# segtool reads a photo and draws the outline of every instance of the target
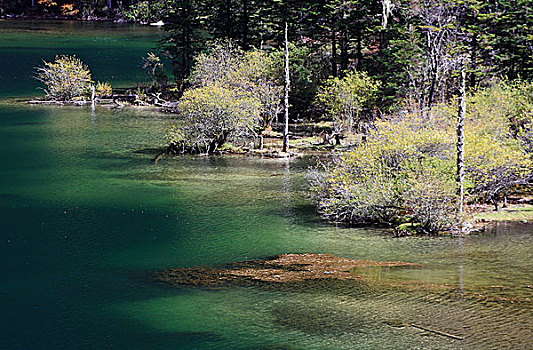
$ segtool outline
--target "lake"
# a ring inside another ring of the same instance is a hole
[[[502,349],[530,349],[533,341],[533,226],[529,224],[498,224],[484,233],[460,239],[415,237],[395,239],[388,230],[372,228],[348,228],[322,223],[314,212],[306,190],[306,172],[313,158],[281,160],[229,156],[164,158],[155,165],[151,162],[173,117],[146,109],[34,106],[14,102],[14,98],[41,95],[38,82],[32,78],[36,66],[58,54],[75,54],[90,66],[94,78],[123,88],[148,78],[141,70],[142,58],[165,35],[157,28],[101,23],[0,20],[0,255],[3,280],[0,289],[0,349]],[[281,253],[326,253],[348,258],[419,263],[421,268],[358,271],[365,278],[356,284],[331,281],[294,288],[264,288],[257,286],[216,288],[170,287],[152,282],[151,271],[177,267],[210,266],[235,261],[263,258]]]

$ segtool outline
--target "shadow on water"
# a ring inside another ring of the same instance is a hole
[[[11,349],[292,349],[530,349],[533,342],[531,312],[532,228],[526,225],[501,224],[481,235],[464,238],[461,245],[448,238],[423,238],[389,239],[384,231],[371,228],[348,228],[325,224],[316,216],[305,192],[305,172],[314,159],[279,160],[244,157],[179,157],[162,159],[157,165],[151,164],[151,151],[164,146],[163,132],[173,118],[153,112],[128,109],[116,110],[20,105],[0,103],[0,210],[0,249],[2,277],[0,347]],[[94,78],[125,86],[143,78],[138,65],[160,35],[150,28],[99,24],[57,23],[41,24],[0,21],[0,72],[8,84],[0,88],[0,96],[34,96],[37,84],[28,72],[57,53],[76,53],[94,68]],[[212,290],[190,287],[164,288],[145,279],[150,271],[176,267],[213,266],[230,262],[261,258],[289,252],[320,252],[355,259],[412,261],[424,265],[421,269],[373,269],[355,272],[364,276],[364,281],[312,281],[292,283],[278,289],[271,286],[231,286]],[[462,337],[461,341],[417,328],[413,325]]]

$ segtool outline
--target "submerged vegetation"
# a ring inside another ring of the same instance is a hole
[[[272,285],[280,287],[284,284],[297,284],[302,282],[331,280],[344,281],[365,281],[361,273],[364,269],[379,268],[421,268],[421,265],[407,262],[395,261],[377,261],[348,259],[327,254],[300,253],[302,254],[285,254],[262,260],[251,260],[239,262],[233,262],[220,267],[199,267],[164,270],[156,272],[154,277],[155,281],[176,286],[197,286],[210,287],[234,285]]]

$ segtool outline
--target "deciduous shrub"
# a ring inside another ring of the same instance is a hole
[[[212,43],[210,52],[198,55],[188,82],[191,86],[184,94],[178,104],[178,111],[183,119],[170,129],[167,135],[167,141],[174,152],[201,152],[212,153],[218,150],[230,137],[235,140],[246,140],[260,136],[261,131],[268,127],[281,109],[281,97],[283,90],[276,79],[275,68],[271,58],[268,54],[258,51],[244,52],[234,42],[225,40]]]
[[[310,176],[311,189],[319,212],[328,220],[351,223],[384,222],[395,222],[398,217],[411,217],[424,231],[431,232],[445,230],[455,226],[457,204],[455,174],[456,170],[455,131],[456,106],[451,104],[436,106],[430,118],[409,114],[378,122],[368,136],[368,140],[324,167],[314,169]],[[497,197],[515,186],[529,183],[532,178],[533,166],[527,143],[516,129],[517,114],[523,120],[531,120],[531,110],[522,106],[522,102],[512,101],[513,94],[521,95],[513,89],[501,96],[501,88],[493,87],[468,96],[465,148],[465,188],[468,201],[491,200],[497,203]],[[520,113],[516,113],[516,103],[521,104]]]
[[[99,82],[96,84],[95,91],[97,97],[102,97],[111,96],[112,94],[112,87],[110,83],[108,82]]]
[[[229,137],[247,137],[253,134],[259,123],[261,107],[259,100],[247,94],[215,85],[206,86],[187,90],[179,102],[178,111],[182,119],[167,132],[167,141],[176,152],[188,151],[202,153],[213,153],[223,145]]]
[[[369,111],[374,105],[380,85],[379,82],[375,81],[364,72],[353,71],[348,73],[344,78],[335,77],[329,78],[319,90],[317,96],[317,103],[322,106],[333,121],[334,131],[335,129],[337,144],[341,138],[337,137],[347,128],[350,132],[354,127],[359,131],[362,123],[366,121],[362,117],[363,111]]]
[[[267,128],[282,109],[281,101],[283,90],[280,67],[276,67],[272,56],[262,51],[254,50],[246,52],[237,46],[234,42],[226,40],[212,42],[209,53],[200,54],[195,58],[196,63],[189,79],[192,86],[196,87],[215,84],[224,88],[242,92],[256,98],[261,103],[261,119],[260,128]]]
[[[37,74],[36,78],[45,85],[45,92],[48,98],[59,100],[70,100],[76,97],[80,97],[87,96],[89,92],[89,88],[92,81],[90,72],[87,66],[78,58],[74,56],[67,56],[64,55],[56,57],[54,62],[48,62],[44,61],[44,67],[37,67]]]
[[[436,132],[437,128],[431,123],[422,124],[420,119],[412,116],[377,123],[375,129],[370,132],[367,142],[340,157],[334,163],[313,171],[310,178],[312,190],[320,213],[328,220],[353,224],[375,222],[383,223],[395,221],[398,217],[411,216],[415,221],[423,224],[422,228],[427,230],[444,229],[454,220],[455,211],[447,209],[446,204],[454,201],[453,173],[442,160],[448,160],[453,152],[453,140],[444,132]]]

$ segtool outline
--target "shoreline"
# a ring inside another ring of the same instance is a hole
[[[484,232],[488,227],[499,223],[512,222],[527,224],[533,222],[533,199],[525,194],[510,197],[508,205],[495,211],[493,205],[479,203],[466,205],[466,218],[463,225],[459,230],[429,233],[420,231],[416,223],[406,222],[397,224],[391,223],[368,223],[361,226],[375,226],[391,229],[395,237],[427,235],[441,236],[449,234],[453,236],[474,234]],[[281,152],[281,139],[274,130],[264,135],[265,149],[232,146],[219,150],[216,155],[198,154],[195,156],[242,156],[277,159],[288,159],[309,156],[325,157],[348,151],[357,142],[352,134],[346,138],[347,142],[339,147],[321,144],[319,131],[325,128],[324,126],[319,127],[311,123],[306,123],[299,125],[295,124],[292,128],[295,133],[291,137],[292,144],[290,152],[286,153]],[[141,101],[137,104],[137,96],[133,94],[127,94],[132,89],[122,88],[120,93],[98,98],[93,101],[86,99],[66,101],[49,100],[32,97],[15,99],[15,103],[21,103],[34,105],[61,106],[96,106],[104,108],[130,108],[152,110],[167,114],[173,113],[174,103],[157,104]],[[153,157],[152,162],[156,165],[162,158],[180,156],[169,151],[168,146]]]
[[[0,20],[23,20],[34,21],[32,20],[41,21],[39,20],[48,21],[68,21],[91,22],[101,22],[124,23],[133,23],[121,18],[97,17],[93,17],[83,18],[67,16],[55,15],[27,15],[23,14],[19,15],[10,15],[8,14],[0,16]]]

